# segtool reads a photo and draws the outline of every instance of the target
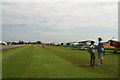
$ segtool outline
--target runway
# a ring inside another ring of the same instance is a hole
[[[19,47],[24,45],[8,45],[6,46],[0,46],[0,50],[4,50],[14,48]]]

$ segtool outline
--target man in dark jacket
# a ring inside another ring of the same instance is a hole
[[[104,45],[102,41],[102,38],[98,38],[99,43],[98,44],[98,57],[100,61],[101,62],[97,65],[102,65],[103,63],[103,53],[105,52],[104,47]]]

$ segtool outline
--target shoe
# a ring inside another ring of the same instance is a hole
[[[95,67],[95,65],[92,65],[92,67]]]
[[[89,66],[92,67],[92,65]]]
[[[95,65],[90,65],[90,67],[95,67]]]
[[[98,66],[102,65],[104,64],[99,63]]]

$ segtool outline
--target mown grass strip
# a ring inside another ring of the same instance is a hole
[[[113,54],[111,55],[110,53],[106,53],[105,59],[108,59],[106,60],[105,61],[105,65],[103,66],[98,66],[94,68],[88,67],[89,61],[89,53],[85,52],[87,51],[75,50],[70,49],[72,48],[65,47],[49,46],[45,46],[45,48],[44,48],[39,45],[32,45],[30,46],[26,46],[22,47],[3,51],[3,78],[108,78],[114,78],[118,76],[117,69],[118,71],[118,67],[116,67],[117,63],[117,58],[118,56]],[[112,62],[113,60],[114,62],[114,63]],[[109,67],[110,66],[112,67]]]

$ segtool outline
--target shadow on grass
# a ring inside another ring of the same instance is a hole
[[[92,66],[83,65],[81,65],[79,66],[77,67],[90,67]]]
[[[85,65],[84,63],[84,65],[81,65],[77,66],[83,69],[86,69],[87,71],[94,72],[98,72],[102,70],[103,71],[104,70],[102,66],[98,66],[96,63],[94,67],[91,67],[90,64]]]
[[[91,65],[86,63],[82,65],[77,66],[80,67],[91,67]],[[95,67],[99,66],[97,65],[99,64],[95,64]]]
[[[120,52],[116,52],[116,53],[112,51],[106,51],[106,53],[111,53],[109,54],[104,54],[107,55],[113,55],[118,54],[116,55],[120,54]]]

